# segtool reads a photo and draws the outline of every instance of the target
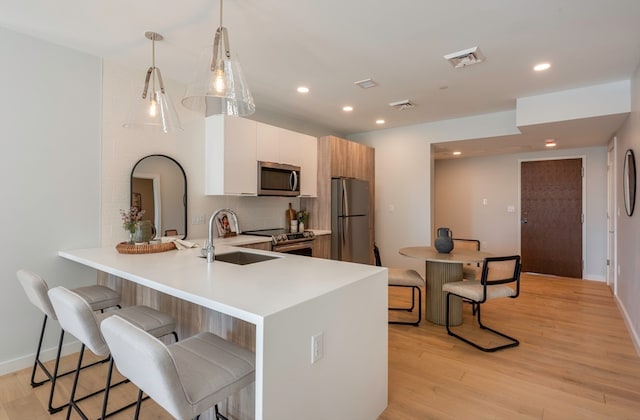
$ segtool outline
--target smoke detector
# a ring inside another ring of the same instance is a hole
[[[467,66],[480,63],[485,60],[485,56],[481,52],[477,46],[471,48],[456,52],[445,55],[444,54],[444,58],[449,61],[451,65],[455,68],[463,68]]]
[[[414,108],[415,106],[410,100],[406,99],[407,100],[403,100],[389,103],[388,105],[393,108],[401,110],[404,110]]]

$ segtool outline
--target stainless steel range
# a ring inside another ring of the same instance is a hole
[[[313,249],[313,245],[315,238],[313,231],[308,231],[293,233],[289,232],[285,229],[263,229],[261,230],[245,231],[241,232],[248,235],[263,236],[271,237],[272,243],[272,250],[276,252],[290,253],[299,255],[312,256]]]

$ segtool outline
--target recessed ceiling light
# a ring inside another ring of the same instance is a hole
[[[301,86],[297,88],[297,92],[302,93],[307,93],[311,90],[307,87],[305,86]]]
[[[344,110],[342,111],[349,112],[353,111],[353,107],[351,106],[345,106],[341,109]]]
[[[552,66],[550,65],[552,64],[544,62],[546,63],[541,63],[534,66],[534,71],[543,71],[547,70]]]
[[[366,89],[374,87],[378,85],[375,81],[370,78],[366,79],[354,82],[354,84],[364,89]]]
[[[461,155],[461,152],[459,151],[454,151],[452,154],[455,156]]]
[[[550,147],[548,148],[554,147],[558,146],[557,145],[554,139],[549,139],[545,141],[545,147]]]
[[[380,125],[385,124],[385,120],[383,119],[378,119],[374,122],[376,122],[376,124]]]

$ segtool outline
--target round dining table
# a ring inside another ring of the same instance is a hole
[[[442,291],[442,285],[449,282],[462,281],[463,277],[463,263],[482,263],[484,258],[494,256],[490,253],[465,249],[453,250],[448,253],[440,253],[435,248],[428,246],[403,247],[398,251],[402,255],[426,261],[426,320],[439,325],[446,325],[446,293]],[[450,306],[450,325],[460,325],[462,321],[462,299],[458,297],[453,297]]]

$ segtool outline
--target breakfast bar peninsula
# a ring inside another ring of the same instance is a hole
[[[256,356],[256,382],[221,405],[233,418],[267,420],[343,418],[368,420],[377,418],[387,406],[387,270],[380,267],[225,246],[216,246],[217,261],[210,263],[200,257],[200,248],[147,254],[121,254],[111,247],[59,251],[61,257],[97,270],[98,283],[110,286],[121,292],[124,305],[145,304],[176,316],[179,324],[178,333],[182,339],[203,330],[208,330],[254,351]],[[223,255],[238,252],[276,257],[268,260],[242,265],[222,261]],[[211,418],[211,412],[200,418]]]

